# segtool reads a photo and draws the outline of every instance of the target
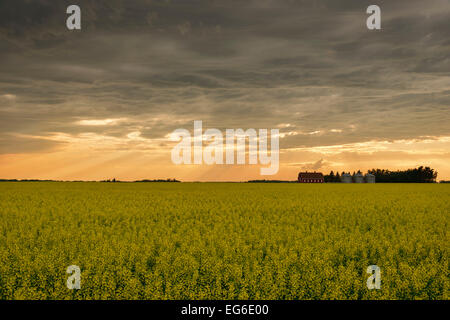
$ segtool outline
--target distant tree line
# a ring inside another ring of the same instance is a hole
[[[73,180],[71,181],[67,180],[63,181],[64,180],[49,180],[29,179],[23,179],[21,180],[17,179],[0,179],[0,182],[98,182],[96,181]],[[134,182],[181,182],[181,181],[174,179],[157,179],[153,180],[143,179],[145,180],[131,181]],[[120,182],[127,182],[129,181],[124,181],[116,180],[114,177],[113,179],[109,179],[100,181],[101,182],[107,182],[111,183]]]
[[[432,183],[436,182],[437,175],[437,171],[429,167],[420,166],[420,167],[412,169],[392,171],[385,169],[370,169],[367,173],[375,175],[376,182],[379,183]],[[341,182],[341,176],[346,173],[350,174],[350,172],[334,173],[332,170],[329,175],[324,175],[324,182]],[[353,177],[356,173],[354,171],[352,175]],[[362,173],[358,169],[358,173]],[[443,180],[441,183],[445,183]]]
[[[296,183],[299,181],[295,181],[279,180],[249,180],[248,183]]]
[[[437,171],[429,167],[420,166],[420,167],[412,169],[392,171],[383,169],[372,169],[367,172],[375,175],[376,181],[381,183],[385,182],[404,183],[432,183],[436,182],[437,175]]]
[[[179,180],[173,179],[152,179],[154,180],[146,179],[142,179],[144,180],[140,180],[132,181],[133,182],[143,182],[141,183],[148,182],[180,182]],[[112,183],[118,182],[123,182],[114,178],[112,179],[111,179],[100,181],[103,182],[114,182]]]
[[[331,171],[330,174],[326,175],[324,175],[324,182],[328,183],[335,182],[341,182],[341,176],[338,171],[335,175],[334,171]],[[342,172],[343,175],[346,172]]]
[[[181,182],[181,181],[174,179],[157,179],[153,180],[146,179],[142,180],[134,181],[135,182]]]
[[[0,182],[59,182],[56,180],[48,180],[30,179],[0,179]]]

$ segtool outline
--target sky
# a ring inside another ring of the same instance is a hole
[[[428,165],[439,171],[438,180],[450,179],[450,0],[407,1],[321,0],[317,1],[259,0],[107,1],[1,0],[0,8],[0,178],[78,180],[100,180],[113,178],[127,180],[176,178],[183,181],[244,181],[252,179],[272,179],[295,180],[299,171],[365,171],[372,168],[403,169]],[[260,176],[260,165],[174,165],[171,159],[172,142],[169,135],[180,127],[192,132],[194,120],[202,120],[204,128],[231,129],[279,129],[280,167],[276,176]],[[66,8],[73,3],[81,7],[81,30],[68,30]],[[367,30],[367,6],[377,4],[381,9],[381,30]]]

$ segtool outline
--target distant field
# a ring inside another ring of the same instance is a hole
[[[377,184],[371,185],[317,184],[159,183],[112,183],[0,182],[0,299],[449,299],[449,250],[450,184]],[[368,290],[366,268],[374,263],[381,268],[381,290]],[[81,266],[81,290],[68,290],[66,268],[70,265]]]

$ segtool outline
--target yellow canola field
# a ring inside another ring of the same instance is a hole
[[[450,184],[311,184],[185,183],[8,182],[1,182],[0,190],[0,299],[449,299],[449,248]],[[70,264],[81,267],[81,290],[68,290],[66,283],[69,275],[65,272]],[[381,290],[368,290],[366,283],[369,274],[365,271],[370,264],[381,268]]]

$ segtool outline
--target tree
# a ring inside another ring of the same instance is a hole
[[[335,182],[340,182],[341,180],[341,178],[338,171],[335,178]]]
[[[436,182],[437,176],[437,172],[429,167],[420,166],[420,167],[412,169],[392,171],[384,169],[373,169],[368,171],[368,173],[375,175],[377,182],[382,182],[413,183],[432,183]]]
[[[330,180],[330,182],[334,182],[335,178],[334,172],[332,171],[331,171],[329,176]]]

